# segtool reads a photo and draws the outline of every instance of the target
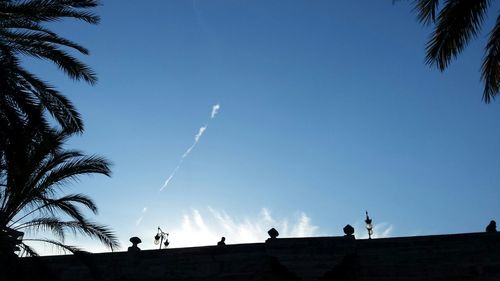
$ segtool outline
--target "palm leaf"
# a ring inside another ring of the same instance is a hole
[[[97,24],[100,20],[99,16],[92,13],[80,10],[80,9],[93,8],[97,6],[99,2],[90,0],[86,1],[72,0],[74,1],[40,0],[33,0],[29,1],[25,1],[18,3],[2,2],[1,7],[5,14],[14,14],[17,16],[36,22],[49,22],[58,20],[65,17],[81,20],[93,24]]]
[[[70,181],[77,180],[79,176],[94,173],[110,175],[109,162],[102,157],[92,156],[85,156],[82,152],[63,149],[63,145],[72,133],[54,129],[46,126],[41,130],[36,128],[35,123],[29,119],[22,121],[14,119],[6,122],[5,132],[8,138],[0,138],[0,227],[7,227],[22,230],[26,233],[38,236],[42,232],[50,232],[57,240],[43,239],[25,239],[25,241],[34,241],[51,243],[59,247],[64,244],[66,233],[81,234],[97,239],[112,250],[119,246],[118,240],[112,231],[106,227],[90,221],[85,217],[83,210],[89,210],[97,214],[97,207],[89,197],[81,194],[74,194],[59,196],[62,191],[62,187]],[[2,102],[11,100],[0,96],[0,113],[2,108]],[[10,95],[15,98],[15,94]]]
[[[57,237],[61,242],[64,242],[65,236],[65,230],[60,219],[53,217],[44,217],[42,218],[37,218],[25,223],[24,223],[12,228],[18,230],[22,230],[27,229],[27,234],[31,232],[51,231],[53,235]]]
[[[14,50],[18,53],[25,55],[52,61],[71,78],[77,80],[83,79],[85,81],[91,84],[95,84],[97,80],[96,74],[86,65],[70,55],[66,52],[58,49],[55,45],[39,42],[10,41],[5,44]]]
[[[438,8],[439,4],[439,0],[416,0],[414,6],[415,4],[415,8],[414,8],[417,12],[419,21],[424,24],[430,24],[435,22],[436,18],[436,12]]]
[[[18,246],[24,251],[24,256],[36,257],[40,256],[39,255],[33,248],[28,245],[24,243],[22,243]]]
[[[52,87],[42,82],[33,75],[20,67],[18,56],[29,56],[49,61],[55,64],[72,79],[85,81],[94,85],[97,81],[96,75],[92,69],[68,52],[73,50],[85,55],[88,54],[88,50],[75,42],[59,36],[44,25],[48,22],[57,21],[66,18],[70,18],[87,22],[93,24],[97,24],[100,18],[89,10],[97,6],[100,2],[93,0],[26,0],[24,1],[0,1],[0,89],[7,89],[11,92],[17,91],[36,99],[39,104],[53,116],[63,129],[78,132],[83,131],[83,124],[80,116],[69,100],[63,96]],[[21,123],[30,118],[40,118],[24,111],[24,104],[10,100],[3,103],[2,107],[12,106],[15,110],[0,111],[0,122],[7,123],[14,122],[16,112]],[[43,114],[41,118],[47,118]]]
[[[55,34],[47,34],[45,31],[44,33],[28,31],[12,31],[4,29],[0,29],[0,35],[6,40],[23,44],[31,44],[34,42],[45,44],[46,43],[50,43],[59,45],[71,48],[76,50],[83,54],[89,54],[89,50],[76,43],[66,39],[60,37]]]
[[[495,97],[499,90],[500,74],[500,64],[499,66],[500,58],[500,16],[498,16],[496,21],[496,25],[491,32],[488,42],[486,46],[486,54],[482,66],[482,80],[484,81],[485,85],[483,93],[483,100],[488,103]]]
[[[426,62],[431,65],[436,64],[438,68],[442,71],[448,66],[449,62],[459,54],[467,44],[471,38],[476,37],[479,30],[483,22],[486,11],[490,4],[491,0],[447,0],[444,7],[440,12],[437,20],[437,24],[426,47],[427,54],[426,58]]]
[[[45,238],[26,238],[28,239],[23,239],[23,241],[30,242],[38,242],[43,243],[50,244],[56,247],[57,248],[62,250],[67,253],[67,252],[74,253],[72,254],[79,252],[85,252],[84,250],[76,246],[68,245],[65,244],[58,241]]]
[[[63,163],[57,167],[48,172],[45,178],[38,182],[36,188],[37,191],[46,192],[50,191],[50,187],[66,184],[70,181],[76,180],[80,175],[91,174],[95,173],[110,176],[111,172],[109,168],[110,163],[104,158],[96,156],[88,156],[74,159],[70,161]]]

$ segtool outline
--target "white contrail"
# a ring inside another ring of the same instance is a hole
[[[173,177],[176,173],[178,169],[179,169],[182,162],[182,160],[176,167],[170,175],[166,180],[163,185],[160,189],[159,191],[161,192],[169,183]]]
[[[141,216],[137,219],[136,224],[137,227],[142,221],[146,212],[147,212],[147,207],[144,207],[142,211],[142,212]]]
[[[195,140],[194,142],[186,151],[182,156],[182,158],[186,158],[191,151],[197,144],[199,141],[199,140],[207,128],[207,125],[200,127],[198,132],[195,136]]]
[[[218,112],[220,108],[220,104],[217,104],[212,107],[211,118],[212,120],[215,117]]]
[[[195,135],[193,144],[189,147],[181,157],[180,161],[176,167],[165,181],[163,185],[160,189],[159,192],[160,192],[166,187],[167,187],[170,182],[180,167],[184,159],[188,156],[198,143],[206,130],[207,130],[208,126],[208,123],[207,125],[200,127],[197,134]],[[218,104],[213,105],[210,117],[210,119],[214,119],[215,117],[218,113],[220,109],[220,104],[216,103]]]

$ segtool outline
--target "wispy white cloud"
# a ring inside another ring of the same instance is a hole
[[[217,105],[212,106],[211,119],[213,119],[216,115],[218,112],[220,108],[220,104],[215,104]]]
[[[292,236],[297,237],[306,237],[313,236],[317,230],[319,228],[318,227],[311,224],[311,220],[305,213],[301,213],[299,219],[297,223],[294,227],[292,232]]]
[[[274,226],[280,233],[280,237],[301,237],[317,235],[318,227],[312,224],[311,220],[305,213],[301,213],[294,218],[291,228],[288,227],[288,218],[277,219],[272,216],[270,211],[265,208],[261,209],[260,213],[254,217],[238,218],[234,218],[222,210],[217,210],[208,206],[208,212],[202,213],[199,209],[194,209],[189,213],[184,215],[181,225],[173,228],[170,232],[170,240],[172,247],[179,247],[209,245],[214,245],[222,236],[226,237],[226,242],[230,244],[241,243],[261,242],[265,241],[268,237],[267,231]]]
[[[230,244],[264,242],[268,237],[267,231],[273,227],[280,232],[280,238],[293,237],[336,236],[343,236],[341,229],[334,234],[321,232],[319,228],[305,212],[299,212],[293,215],[282,217],[275,217],[268,208],[263,208],[255,214],[242,217],[230,215],[224,210],[208,207],[204,209],[193,209],[182,216],[181,222],[177,225],[169,226],[165,231],[169,232],[170,248],[215,245],[222,236],[226,237],[226,243]],[[141,217],[136,221],[136,225],[142,225],[134,229],[132,233],[127,233],[125,237],[121,237],[122,250],[126,249],[130,244],[127,239],[132,236],[137,236],[143,239],[143,243],[139,245],[141,249],[155,249],[159,246],[154,245],[152,237],[155,233],[156,225],[144,225],[148,222],[141,222],[144,215],[149,212],[148,208],[144,207],[141,211]],[[83,237],[70,237],[66,242],[72,245],[78,245],[91,252],[108,252],[109,250],[101,244],[93,240]],[[392,236],[394,229],[394,225],[384,222],[374,224],[374,231],[373,238],[383,238]],[[362,222],[354,223],[355,231],[356,239],[367,239],[368,235]],[[59,254],[49,247],[41,245],[36,245],[42,255]]]

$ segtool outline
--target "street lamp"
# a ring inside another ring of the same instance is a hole
[[[162,245],[163,244],[165,248],[168,247],[169,244],[168,237],[169,234],[165,232],[162,231],[160,227],[158,227],[158,229],[157,233],[154,238],[154,244],[156,245],[160,244],[159,249],[161,249]],[[162,241],[165,239],[165,242]]]
[[[365,210],[366,214],[366,220],[365,218],[366,228],[368,232],[369,238],[370,240],[373,233],[373,230],[372,219],[370,219],[369,215],[368,217],[368,212],[366,211]]]

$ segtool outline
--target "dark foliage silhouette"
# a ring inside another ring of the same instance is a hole
[[[50,128],[46,123],[42,130],[39,125],[28,121],[4,129],[8,136],[4,149],[0,151],[0,229],[12,229],[24,232],[25,236],[20,247],[26,255],[37,255],[36,251],[31,247],[32,243],[42,242],[51,244],[63,250],[72,252],[79,251],[77,247],[66,245],[64,241],[67,233],[82,234],[98,239],[104,244],[112,249],[118,246],[117,237],[106,227],[95,223],[88,220],[83,213],[81,207],[97,213],[97,208],[90,198],[81,194],[65,194],[62,189],[69,183],[82,175],[97,174],[110,175],[109,162],[99,156],[86,156],[82,152],[74,150],[66,150],[62,147],[71,134],[67,132]],[[54,239],[40,238],[39,233],[49,232],[53,235]]]
[[[71,51],[86,55],[88,50],[74,42],[59,36],[44,25],[67,18],[84,21],[91,24],[97,24],[100,18],[88,10],[99,5],[96,0],[0,0],[0,126],[6,126],[15,118],[19,116],[33,118],[40,118],[40,115],[33,114],[34,107],[41,105],[43,109],[49,112],[65,130],[75,132],[83,132],[83,123],[80,116],[70,101],[53,87],[36,76],[21,66],[20,57],[25,56],[49,61],[55,64],[71,78],[77,80],[83,80],[91,84],[96,83],[97,79],[95,73],[86,65],[69,53]]]
[[[430,39],[426,46],[426,63],[430,65],[436,65],[439,70],[443,71],[449,66],[450,62],[460,54],[471,40],[476,38],[480,32],[488,11],[492,2],[491,0],[415,0],[414,2],[419,21],[425,25],[431,25],[433,28]],[[484,84],[483,96],[482,98],[485,103],[490,103],[499,91],[500,73],[500,15],[497,15],[496,24],[490,29],[487,43],[485,47],[485,53],[481,68],[481,78]]]
[[[80,249],[64,244],[64,238],[67,233],[81,233],[98,239],[112,249],[118,245],[117,239],[108,228],[89,221],[82,213],[81,206],[95,213],[97,209],[92,200],[81,194],[63,195],[61,187],[83,174],[110,174],[109,165],[105,159],[94,156],[86,156],[78,151],[63,149],[63,144],[72,134],[83,132],[83,122],[78,112],[70,101],[53,87],[23,67],[20,60],[24,57],[28,57],[50,61],[72,79],[94,84],[97,80],[95,73],[71,53],[87,55],[89,51],[78,44],[60,36],[47,27],[47,24],[65,19],[72,19],[96,25],[101,19],[91,11],[99,2],[95,0],[0,0],[0,243],[1,252],[10,248],[8,231],[19,230],[26,233],[25,238],[20,246],[26,255],[37,255],[29,243],[40,242],[48,243],[65,250],[74,252]],[[62,129],[55,129],[50,126],[47,113],[52,116]],[[46,231],[53,233],[54,239],[41,238],[34,235]]]

